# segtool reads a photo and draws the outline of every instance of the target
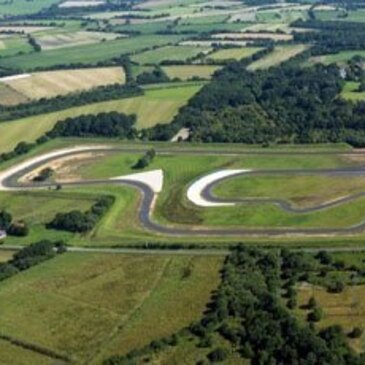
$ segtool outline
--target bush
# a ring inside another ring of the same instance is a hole
[[[352,331],[350,332],[349,337],[354,339],[359,338],[361,337],[363,333],[363,329],[359,327],[354,327]]]
[[[17,223],[12,223],[7,231],[8,234],[12,236],[23,237],[27,236],[29,233],[29,227],[23,222],[15,222]]]
[[[329,293],[341,293],[345,289],[345,285],[344,282],[338,279],[327,284],[327,289]]]
[[[222,348],[218,348],[208,354],[208,358],[211,362],[215,363],[216,362],[220,362],[224,361],[227,357],[228,355],[227,350],[226,350]]]
[[[144,156],[140,158],[137,162],[133,167],[135,169],[142,169],[150,165],[150,164],[153,160],[156,154],[155,150],[154,149],[150,149],[150,150],[146,152]]]
[[[317,307],[313,309],[313,311],[308,314],[307,318],[309,322],[318,322],[322,319],[323,315],[323,311],[319,308]]]

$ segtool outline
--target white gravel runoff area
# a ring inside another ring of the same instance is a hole
[[[220,170],[200,178],[197,180],[188,188],[187,195],[188,200],[198,206],[203,207],[213,207],[232,206],[236,203],[224,202],[211,202],[205,199],[202,195],[203,190],[210,184],[227,177],[252,171],[247,169],[229,169],[227,170]]]

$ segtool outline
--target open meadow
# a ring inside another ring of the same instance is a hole
[[[89,104],[85,106],[76,107],[56,112],[39,115],[7,122],[0,122],[0,135],[6,131],[7,139],[0,140],[0,152],[5,152],[11,150],[21,141],[26,141],[30,142],[34,141],[48,131],[52,129],[56,122],[67,118],[85,114],[94,114],[114,111],[137,115],[137,127],[141,129],[149,127],[159,123],[166,123],[170,122],[179,109],[201,88],[201,84],[193,84],[180,87],[179,85],[167,88],[146,90],[145,95],[131,98]],[[28,133],[24,136],[24,128],[28,128]]]
[[[56,258],[0,284],[1,309],[3,313],[1,321],[2,333],[16,338],[68,356],[77,363],[100,364],[103,359],[115,353],[127,352],[136,347],[145,345],[156,338],[174,333],[201,316],[209,300],[211,293],[218,285],[221,258],[207,257],[142,256],[124,255],[69,253]],[[13,346],[4,346],[5,354],[14,350]],[[38,364],[36,355],[32,364]],[[165,316],[160,316],[162,310]]]

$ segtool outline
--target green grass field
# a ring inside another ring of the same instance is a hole
[[[260,69],[264,69],[278,65],[299,54],[303,52],[307,49],[307,45],[287,45],[283,46],[276,46],[273,52],[272,52],[260,59],[252,63],[247,68],[252,71]]]
[[[350,60],[351,59],[356,56],[360,56],[365,57],[365,50],[358,50],[354,51],[342,51],[338,53],[334,54],[329,54],[310,58],[310,62],[313,63],[319,62],[327,65],[333,63],[343,64]]]
[[[342,92],[341,95],[343,98],[354,101],[360,101],[365,100],[365,92],[359,92],[358,89],[360,85],[359,83],[355,82],[346,82],[346,83]]]
[[[60,0],[38,0],[35,2],[30,2],[26,0],[16,0],[9,2],[4,2],[0,4],[0,11],[1,17],[8,15],[16,15],[35,14],[41,10],[49,7],[60,2]]]
[[[81,254],[65,254],[0,283],[0,306],[2,314],[0,321],[2,333],[13,336],[26,342],[33,343],[69,356],[77,363],[100,364],[102,360],[114,353],[122,353],[147,344],[154,339],[174,333],[194,320],[199,318],[204,310],[212,291],[217,287],[222,259],[205,257],[137,256],[79,253]],[[10,356],[12,349],[4,347],[5,354]]]
[[[4,38],[0,39],[0,56],[3,57],[13,56],[18,54],[21,53],[28,53],[33,52],[33,48],[32,47],[29,43],[26,37],[21,35],[13,35],[15,36],[11,36]]]
[[[138,39],[133,37],[103,42],[102,43],[72,47],[28,54],[11,57],[7,57],[0,60],[0,66],[14,68],[18,68],[25,71],[34,69],[38,67],[47,67],[64,64],[80,63],[89,64],[95,64],[100,61],[107,60],[125,54],[129,54],[141,50],[155,46],[161,46],[165,44],[178,42],[183,37],[180,35],[146,35],[144,36],[139,36]]]
[[[201,53],[209,52],[212,49],[208,47],[186,46],[169,46],[147,51],[131,57],[132,61],[136,62],[142,65],[145,64],[158,64],[165,60],[178,61],[184,61],[188,59],[196,56]]]
[[[261,48],[257,47],[244,47],[242,48],[237,48],[225,49],[219,50],[209,55],[207,58],[215,60],[228,60],[232,59],[237,60],[243,59],[251,56],[261,50]]]
[[[233,199],[238,198],[278,198],[286,200],[297,207],[302,207],[314,206],[335,199],[336,197],[350,195],[358,192],[365,191],[365,177],[318,176],[301,176],[297,175],[287,176],[279,176],[281,175],[271,176],[264,175],[258,176],[252,176],[251,175],[231,179],[218,185],[213,191],[216,196]]]
[[[8,151],[12,149],[21,141],[33,141],[51,129],[57,121],[83,114],[96,114],[102,112],[116,111],[128,114],[137,114],[137,128],[143,128],[150,127],[158,123],[166,123],[170,122],[179,109],[200,89],[201,85],[197,84],[193,84],[181,87],[179,85],[161,89],[155,89],[147,90],[143,96],[131,98],[91,104],[84,106],[71,108],[57,112],[34,116],[18,120],[0,123],[0,134],[6,134],[8,138],[0,140],[0,152]],[[23,134],[25,129],[27,129],[27,134]]]
[[[171,79],[178,78],[184,81],[188,80],[192,78],[197,77],[205,79],[210,79],[214,73],[220,68],[219,66],[201,65],[180,65],[176,66],[163,66],[163,70]]]

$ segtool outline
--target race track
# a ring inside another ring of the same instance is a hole
[[[274,236],[297,235],[303,236],[344,235],[358,234],[365,230],[365,221],[353,226],[345,228],[260,228],[255,229],[243,228],[217,228],[161,225],[153,220],[151,214],[156,197],[156,193],[148,182],[136,181],[129,175],[127,180],[121,177],[111,179],[85,180],[63,183],[62,186],[87,186],[104,184],[123,185],[132,187],[138,190],[142,196],[138,214],[140,223],[145,229],[161,235],[194,237],[195,236],[238,236],[242,237],[257,236]],[[79,154],[83,152],[145,152],[141,149],[120,148],[103,146],[85,146],[77,148],[57,151],[40,156],[24,162],[0,173],[0,190],[18,191],[57,187],[56,183],[19,184],[19,179],[30,172],[45,164],[61,158]],[[223,175],[213,180],[202,186],[201,195],[202,199],[212,204],[224,204],[228,205],[245,204],[260,204],[264,203],[275,204],[284,210],[291,213],[309,213],[328,208],[358,199],[365,196],[365,191],[344,197],[340,199],[319,205],[301,209],[292,206],[284,200],[278,199],[244,198],[230,200],[219,198],[213,195],[212,190],[218,184],[232,177]],[[365,176],[365,168],[361,167],[355,168],[321,169],[269,170],[245,170],[241,173],[237,172],[234,176],[244,175],[288,175],[299,174],[303,175],[352,176]],[[180,150],[172,149],[165,149],[156,152],[163,154],[179,154]],[[210,155],[216,153],[207,151],[194,152],[199,155],[205,154]],[[193,150],[182,150],[181,153],[194,153]],[[235,151],[231,155],[238,155]],[[346,152],[343,154],[352,154]]]

